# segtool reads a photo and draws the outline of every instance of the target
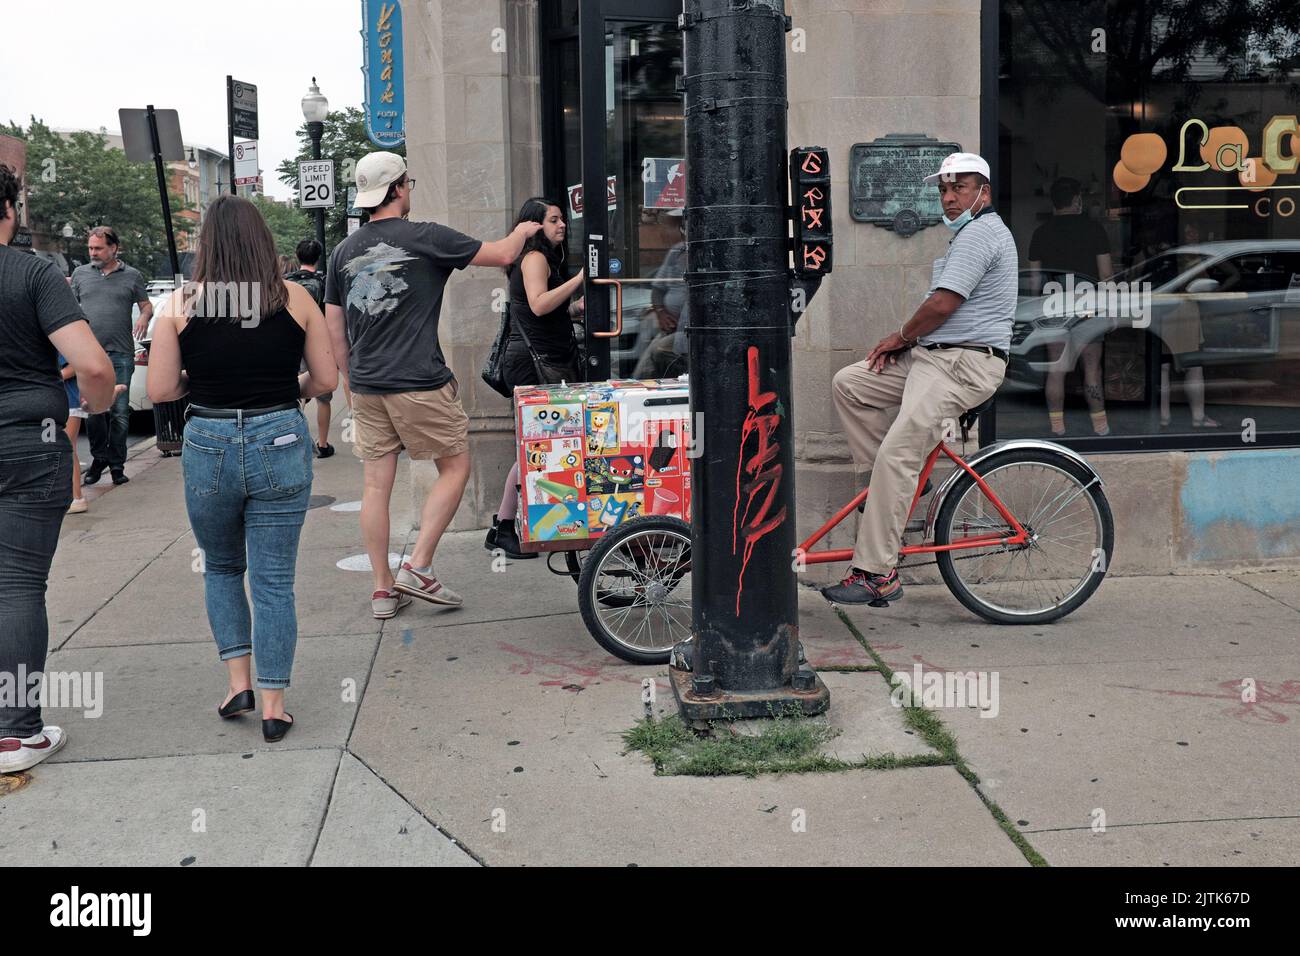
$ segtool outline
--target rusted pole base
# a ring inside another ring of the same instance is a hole
[[[675,647],[670,661],[669,676],[681,715],[688,722],[787,715],[794,709],[806,717],[826,712],[830,703],[830,691],[805,659],[800,646],[800,663],[789,683],[779,687],[744,691],[728,691],[720,689],[712,675],[693,672],[691,660],[694,641],[684,641]]]

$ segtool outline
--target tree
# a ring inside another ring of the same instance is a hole
[[[0,131],[24,140],[27,146],[27,172],[25,177],[32,230],[60,238],[67,226],[75,239],[65,242],[65,253],[83,247],[89,229],[99,225],[110,225],[120,236],[122,257],[150,277],[160,263],[166,264],[167,247],[154,165],[129,161],[123,151],[109,147],[105,134],[80,131],[66,136],[55,133],[33,116],[26,131],[19,124],[0,125]],[[175,234],[179,245],[181,235],[188,235],[191,223],[177,214],[190,208],[181,196],[169,192]],[[171,268],[162,264],[163,275]]]
[[[314,238],[314,225],[304,211],[292,206],[280,203],[261,195],[257,195],[252,200],[261,213],[273,236],[278,255],[294,256],[297,244],[304,239]]]
[[[381,149],[369,140],[366,134],[364,112],[357,107],[347,107],[342,110],[330,112],[324,125],[321,147],[321,158],[334,160],[335,180],[334,184],[335,206],[326,209],[326,245],[331,248],[347,237],[347,189],[355,184],[354,176],[356,163],[366,154]],[[298,156],[284,160],[277,169],[279,180],[298,191],[298,162],[312,159],[310,139],[305,122],[297,133],[300,146]],[[405,157],[405,146],[400,146],[387,150]]]

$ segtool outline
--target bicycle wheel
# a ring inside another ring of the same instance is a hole
[[[945,584],[966,608],[994,623],[1039,624],[1059,619],[1082,605],[1099,586],[1109,566],[1114,544],[1113,516],[1100,483],[1072,458],[1049,450],[1023,449],[995,455],[972,467],[1031,535],[1027,545],[986,547],[940,552],[936,560]],[[935,541],[938,546],[960,542],[962,538],[1010,532],[1010,527],[968,473],[963,472],[944,498],[936,520]]]
[[[665,516],[641,516],[601,536],[583,564],[579,589],[579,605],[585,625],[599,644],[615,656],[633,663],[662,664],[668,661],[672,647],[691,634],[690,526],[685,521]]]

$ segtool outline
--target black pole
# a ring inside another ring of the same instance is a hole
[[[235,162],[234,141],[233,78],[228,74],[226,78],[227,94],[228,138],[230,173],[229,189],[232,195],[236,194],[234,166]]]
[[[167,188],[154,106],[147,105],[147,117],[162,207],[173,280],[180,274],[180,270]]]
[[[680,706],[687,719],[706,720],[727,715],[764,716],[792,705],[809,714],[829,706],[829,692],[802,658],[798,637],[791,369],[785,46],[784,0],[688,0],[681,21],[685,55],[688,285],[691,412],[702,454],[692,460],[692,638],[675,649],[671,674]]]
[[[307,122],[308,131],[312,146],[312,159],[321,160],[321,141],[323,133],[323,122]],[[322,250],[321,266],[323,272],[325,246],[325,211],[323,207],[318,207],[314,210],[315,216],[316,238]],[[298,187],[301,189],[301,182]]]

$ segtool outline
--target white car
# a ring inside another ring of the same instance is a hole
[[[149,298],[154,310],[154,318],[151,319],[144,340],[137,341],[134,360],[135,366],[131,379],[128,392],[129,408],[131,412],[140,412],[151,411],[153,406],[147,395],[147,376],[148,352],[154,325],[158,311],[171,293],[171,287],[160,294],[154,292],[154,283],[150,283]],[[139,316],[139,305],[133,306],[132,321],[133,327]]]

